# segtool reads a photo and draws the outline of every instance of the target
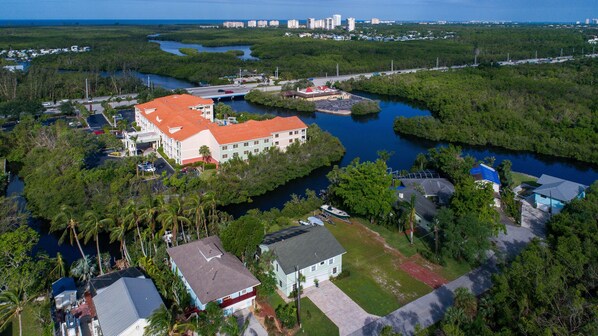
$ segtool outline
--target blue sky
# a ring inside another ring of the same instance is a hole
[[[409,0],[222,0],[0,0],[0,19],[6,20],[15,19],[246,19],[255,18],[304,19],[308,17],[325,17],[337,13],[345,17],[352,16],[362,20],[377,17],[382,19],[405,20],[499,20],[522,21],[582,21],[586,18],[598,17],[598,0]]]

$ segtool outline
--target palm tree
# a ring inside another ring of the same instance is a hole
[[[159,197],[160,198],[153,198],[151,194],[143,198],[143,202],[140,207],[140,220],[144,221],[148,226],[154,236],[156,232],[156,222],[157,216],[164,203],[163,198]]]
[[[200,226],[204,227],[206,237],[210,236],[209,235],[206,217],[205,212],[206,199],[199,194],[194,194],[186,199],[185,204],[185,214],[191,218],[194,218],[196,225],[196,233],[199,240],[200,234]]]
[[[202,145],[199,149],[199,154],[205,162],[207,157],[208,159],[211,157],[211,153],[210,148],[206,145]]]
[[[246,318],[242,326],[239,326],[237,319],[234,315],[229,315],[225,320],[221,330],[222,333],[228,336],[242,336],[245,332],[249,325],[250,319]]]
[[[144,336],[174,336],[185,335],[187,331],[195,329],[193,325],[190,323],[178,321],[175,314],[168,309],[163,303],[162,305],[151,314],[148,319],[148,324],[145,328],[144,332]]]
[[[407,211],[407,215],[410,226],[410,244],[413,245],[414,241],[413,235],[414,229],[414,224],[416,213],[416,197],[415,195],[411,195],[411,197],[410,201],[406,203],[402,203],[405,208]]]
[[[92,260],[88,256],[84,256],[84,258],[79,259],[75,261],[72,265],[70,272],[71,275],[78,277],[80,281],[87,282],[91,280],[97,272],[95,265]]]
[[[136,205],[135,200],[130,200],[126,205],[124,209],[125,216],[123,220],[127,225],[128,229],[135,228],[139,239],[142,252],[144,256],[147,256],[144,245],[142,236],[141,235],[140,225],[139,225],[142,218],[142,213],[140,207]]]
[[[122,220],[114,223],[114,225],[109,229],[110,233],[110,242],[114,242],[118,240],[120,243],[120,249],[122,258],[126,260],[129,265],[131,262],[126,243],[127,227],[126,223]]]
[[[87,244],[90,239],[93,238],[96,244],[97,256],[97,260],[100,273],[102,275],[104,274],[103,269],[101,263],[101,254],[99,244],[99,234],[104,231],[115,222],[110,218],[100,218],[96,212],[92,211],[88,211],[84,214],[83,231],[84,243]]]
[[[147,224],[147,230],[149,230],[150,235],[154,250],[154,253],[157,253],[156,236],[156,228],[157,216],[160,211],[163,207],[164,201],[162,196],[155,198],[150,194],[143,198],[143,202],[140,206],[140,220]]]
[[[55,258],[50,258],[49,262],[54,265],[48,274],[48,275],[52,280],[56,280],[66,276],[67,272],[65,262],[60,252],[57,252],[57,254]]]
[[[7,290],[0,293],[0,329],[3,329],[12,318],[16,316],[18,318],[19,328],[19,336],[22,336],[22,313],[29,299],[24,291]]]
[[[59,213],[54,219],[51,224],[50,231],[53,232],[63,230],[63,234],[61,236],[59,240],[59,244],[63,244],[62,243],[68,234],[71,246],[75,240],[81,255],[84,259],[85,255],[80,244],[79,235],[77,231],[77,227],[79,226],[79,223],[75,217],[73,210],[70,206],[66,205],[62,205]]]
[[[180,198],[176,197],[173,197],[168,204],[166,204],[162,213],[158,215],[158,219],[162,224],[162,230],[171,229],[174,240],[174,245],[178,245],[177,241],[179,226],[179,224],[183,235],[184,241],[187,242],[187,239],[184,230],[184,224],[190,224],[190,220],[182,214],[182,208]]]

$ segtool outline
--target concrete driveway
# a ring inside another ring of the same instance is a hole
[[[334,323],[338,326],[340,336],[348,335],[353,332],[360,329],[378,319],[379,317],[366,312],[341,290],[330,281],[322,281],[319,288],[313,287],[305,289],[303,295],[307,297]]]
[[[236,312],[234,315],[237,319],[239,326],[242,326],[248,318],[249,322],[247,328],[243,334],[243,336],[268,336],[267,332],[264,328],[258,321],[250,310],[247,308]]]
[[[534,232],[526,228],[507,225],[507,234],[501,233],[493,240],[499,252],[499,256],[493,254],[485,264],[424,296],[373,322],[368,325],[353,332],[351,336],[361,336],[378,335],[383,327],[388,325],[403,335],[413,335],[416,325],[426,328],[442,319],[446,310],[452,305],[454,293],[457,288],[463,287],[468,289],[477,296],[487,291],[492,285],[492,274],[500,270],[498,263],[502,263],[502,259],[511,260],[520,253],[531,240],[538,237]]]

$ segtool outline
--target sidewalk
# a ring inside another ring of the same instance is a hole
[[[391,325],[395,331],[403,335],[413,335],[416,325],[425,328],[441,320],[445,312],[453,304],[453,292],[460,287],[467,288],[476,295],[482,294],[492,286],[491,278],[493,273],[498,272],[497,262],[498,258],[493,255],[486,264],[451,282],[381,318],[352,333],[352,336],[378,335],[379,331],[386,325]],[[503,253],[508,260],[517,256],[532,239],[538,237],[535,233],[525,228],[514,226],[507,226],[507,234],[500,234],[495,240],[497,248]]]

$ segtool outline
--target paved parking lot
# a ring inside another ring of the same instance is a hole
[[[366,312],[341,290],[330,281],[322,281],[318,287],[310,287],[304,290],[304,296],[308,297],[329,319],[339,327],[339,332],[340,336],[348,335],[355,331],[360,329],[378,319],[379,317]]]
[[[94,130],[98,130],[103,128],[104,126],[109,125],[108,123],[102,114],[93,114],[88,117],[87,120],[90,129]]]

